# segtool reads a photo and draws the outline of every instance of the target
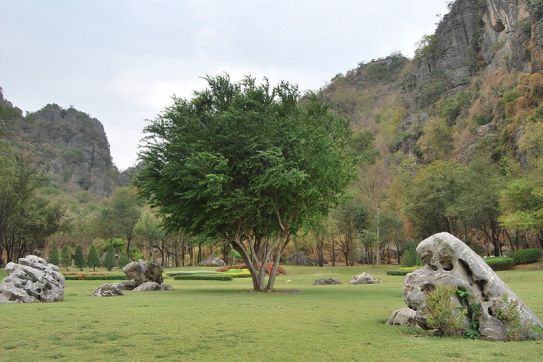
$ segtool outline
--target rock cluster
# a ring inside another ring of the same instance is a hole
[[[148,263],[142,260],[138,260],[140,261],[128,263],[123,269],[129,280],[114,284],[104,284],[95,290],[93,294],[95,296],[118,296],[123,295],[122,290],[147,291],[170,291],[174,289],[171,285],[163,284],[163,270],[160,264],[154,262]]]
[[[138,260],[130,263],[123,267],[123,271],[127,276],[129,280],[133,280],[136,287],[144,283],[150,281],[160,284],[163,282],[163,275],[162,277],[163,270],[160,264],[154,262],[148,263],[142,260]]]
[[[379,280],[374,278],[369,274],[365,272],[361,273],[361,274],[353,276],[353,277],[349,283],[350,284],[354,285],[363,284],[377,284],[381,282]]]
[[[409,309],[394,311],[389,320],[389,324],[413,324],[413,320],[419,326],[428,330],[426,303],[426,297],[439,285],[447,285],[467,296],[467,301],[462,301],[460,297],[454,297],[454,302],[460,311],[466,304],[477,307],[477,312],[463,317],[465,326],[474,325],[478,326],[478,334],[483,338],[491,340],[506,340],[511,339],[511,331],[515,329],[515,339],[533,339],[542,337],[540,330],[543,325],[537,317],[485,262],[482,258],[473,251],[464,243],[449,233],[438,233],[424,240],[417,246],[417,252],[425,266],[405,276],[403,295],[405,301]]]
[[[48,264],[44,259],[34,255],[30,255],[18,260],[18,263],[11,262],[6,265],[5,269],[8,275],[0,285],[0,304],[9,303],[55,302],[64,300],[64,287],[65,281],[63,276],[59,271],[58,267],[52,264]]]
[[[325,277],[318,279],[313,282],[313,285],[337,285],[342,284],[341,280],[331,277]]]

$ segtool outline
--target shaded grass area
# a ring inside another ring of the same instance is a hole
[[[387,326],[383,322],[393,310],[404,306],[401,288],[404,277],[385,275],[394,266],[325,268],[288,266],[287,275],[278,277],[277,288],[299,290],[295,293],[255,293],[250,291],[251,281],[247,279],[235,279],[229,282],[164,280],[176,289],[172,292],[126,292],[125,296],[113,298],[96,298],[89,295],[102,281],[67,281],[64,302],[60,303],[0,306],[0,361],[59,360],[95,361],[148,360],[189,361],[216,360],[236,361],[259,360],[281,361],[290,360],[345,361],[360,360],[383,361],[476,361],[523,360],[543,361],[543,341],[497,343],[459,338],[417,337],[400,328]],[[543,316],[543,270],[514,270],[499,272],[501,276],[539,316]],[[363,270],[384,281],[377,285],[311,286],[314,279],[324,276],[338,277],[345,282]]]

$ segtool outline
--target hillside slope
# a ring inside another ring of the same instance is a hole
[[[110,195],[113,190],[123,182],[117,169],[112,161],[109,145],[103,126],[99,121],[85,113],[72,108],[65,109],[55,104],[50,104],[35,112],[23,116],[21,111],[6,100],[0,89],[0,118],[2,125],[0,136],[0,140],[30,158],[36,167],[51,179],[56,184],[71,191],[86,190],[99,197]]]
[[[353,198],[368,210],[368,224],[360,241],[369,250],[376,245],[384,253],[384,245],[394,245],[398,248],[408,240],[419,240],[437,232],[446,230],[468,241],[482,253],[501,255],[503,250],[543,245],[543,172],[543,0],[458,0],[450,4],[450,13],[443,17],[435,33],[422,39],[413,59],[408,59],[399,54],[359,64],[357,68],[336,76],[321,91],[336,112],[349,118],[357,140],[366,142],[365,147],[374,147],[377,156],[359,165],[359,177],[349,191]]]

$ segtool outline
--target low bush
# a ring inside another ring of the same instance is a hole
[[[496,271],[503,270],[509,270],[514,268],[515,262],[513,258],[509,257],[496,257],[492,258],[488,258],[484,260],[492,269]]]
[[[417,261],[416,245],[412,243],[406,247],[404,251],[402,256],[401,261],[402,266],[407,267],[412,267],[416,265]]]
[[[224,275],[228,275],[234,278],[251,278],[251,274],[250,274],[249,270],[245,269],[231,269],[227,271],[222,273]]]
[[[86,274],[74,274],[70,275],[66,275],[64,276],[65,280],[127,280],[127,276],[119,274],[120,275],[106,275]]]
[[[221,274],[205,273],[201,273],[203,274],[193,274],[177,275],[173,277],[176,280],[202,280],[223,281],[230,281],[234,279],[231,275]]]
[[[498,305],[494,311],[496,318],[500,320],[504,324],[506,328],[507,338],[511,341],[518,340],[520,336],[522,326],[519,309],[518,301],[514,299],[510,300],[507,294],[503,294],[501,304]]]
[[[391,270],[386,272],[387,275],[396,276],[404,276],[418,269],[418,267],[414,266],[416,267],[403,267],[399,269],[395,270]]]
[[[542,249],[532,248],[530,249],[523,249],[511,252],[511,258],[514,260],[515,264],[528,264],[538,262],[542,255]]]
[[[456,291],[453,287],[446,285],[439,285],[427,295],[426,300],[425,313],[428,326],[432,329],[436,329],[438,334],[444,336],[452,336],[459,335],[463,332],[464,326],[464,316],[457,306],[454,302]]]

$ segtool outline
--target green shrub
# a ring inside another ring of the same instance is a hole
[[[0,119],[10,120],[16,118],[21,117],[22,115],[21,110],[17,108],[13,108],[5,106],[0,105]]]
[[[85,259],[81,245],[77,245],[76,249],[75,250],[75,255],[74,257],[75,265],[82,271],[85,265],[86,264]]]
[[[221,274],[205,273],[201,273],[203,274],[193,274],[177,275],[173,277],[176,280],[202,280],[223,281],[229,281],[233,280],[233,277],[229,275]]]
[[[476,125],[479,126],[485,125],[491,122],[493,118],[492,114],[478,114],[473,117],[473,120]]]
[[[250,274],[249,270],[245,269],[229,269],[229,270],[222,273],[224,275],[228,275],[234,278],[251,278],[251,274]]]
[[[127,251],[122,251],[120,256],[118,260],[118,267],[122,269],[125,266],[130,263],[130,261],[126,252]]]
[[[514,260],[515,264],[528,264],[537,262],[541,257],[542,255],[542,250],[540,249],[535,248],[532,248],[528,249],[523,249],[511,252],[511,258]]]
[[[464,320],[464,315],[454,302],[454,298],[456,298],[456,289],[447,285],[438,285],[433,291],[429,292],[426,298],[425,314],[427,317],[427,324],[432,329],[436,329],[439,335],[446,336],[452,336],[459,335],[463,332]]]
[[[100,260],[95,246],[93,245],[91,245],[87,259],[87,266],[94,269],[95,271],[96,267],[99,267],[100,265]]]
[[[485,261],[492,269],[496,271],[503,270],[509,270],[513,268],[515,264],[515,262],[513,258],[509,257],[492,257],[494,258],[489,258],[485,259]]]
[[[115,251],[113,245],[110,244],[107,250],[106,257],[105,255],[104,265],[108,271],[111,271],[115,265]]]
[[[401,261],[401,265],[407,267],[412,267],[416,265],[417,260],[417,256],[416,249],[415,245],[411,245],[407,246],[402,256]]]
[[[55,246],[53,246],[49,253],[49,257],[48,262],[55,265],[55,266],[59,266],[60,261],[59,257],[59,253],[58,249],[55,244]]]
[[[404,276],[418,269],[417,265],[412,267],[403,267],[396,270],[391,270],[386,272],[387,275],[398,276]]]
[[[67,267],[71,266],[71,256],[70,251],[68,245],[65,245],[62,249],[61,253],[61,257],[60,261],[62,266],[66,268],[69,268]]]
[[[502,298],[502,302],[500,306],[495,310],[495,314],[496,318],[503,322],[506,327],[506,331],[508,340],[517,340],[519,339],[522,326],[519,310],[518,301],[512,299],[510,300],[507,294],[503,294]]]

